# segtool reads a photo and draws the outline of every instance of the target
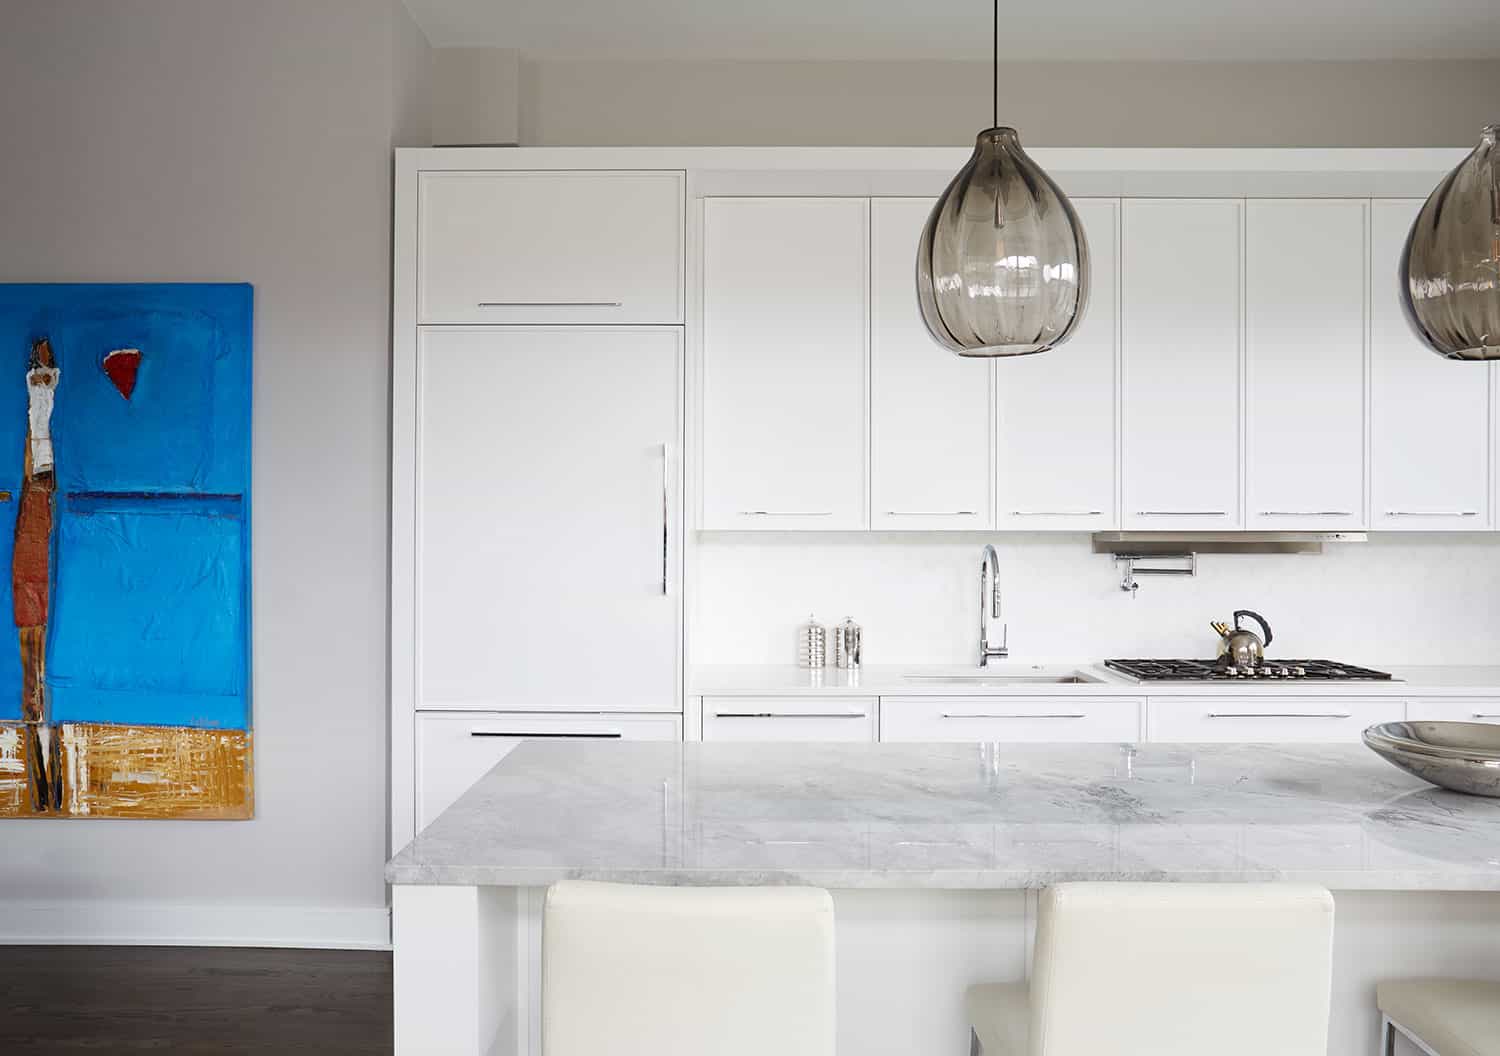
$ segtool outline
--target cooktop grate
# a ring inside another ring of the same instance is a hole
[[[1213,681],[1258,682],[1281,681],[1334,682],[1391,681],[1394,677],[1388,673],[1355,665],[1316,659],[1266,659],[1262,666],[1266,674],[1247,673],[1232,670],[1217,661],[1184,659],[1111,659],[1106,661],[1106,666],[1144,682],[1174,681],[1181,682]]]

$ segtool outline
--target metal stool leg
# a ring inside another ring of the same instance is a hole
[[[976,1032],[971,1027],[971,1035],[970,1056],[982,1056],[982,1048]]]

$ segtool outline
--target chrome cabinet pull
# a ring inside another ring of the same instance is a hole
[[[1500,713],[1484,713],[1474,712],[1471,717],[1475,719],[1500,719]]]
[[[868,714],[863,712],[821,713],[789,713],[767,712],[715,712],[714,717],[725,719],[761,719],[765,718],[810,719],[859,719],[868,718]]]
[[[941,719],[1082,719],[1088,717],[1083,713],[1048,713],[1034,714],[1012,713],[942,713]]]
[[[1136,512],[1136,516],[1226,516],[1228,511],[1220,510],[1141,510]]]
[[[624,305],[619,301],[602,302],[578,301],[489,301],[487,302],[478,302],[478,307],[483,308],[619,308]]]
[[[1102,510],[1062,511],[1038,510],[1031,511],[1020,510],[1013,510],[1008,513],[1012,516],[1095,516],[1102,515]]]
[[[471,729],[468,734],[472,737],[489,737],[547,739],[620,739],[624,736],[620,731],[598,732],[544,732],[504,731]]]
[[[671,453],[670,444],[664,441],[661,445],[662,463],[662,487],[661,491],[662,531],[661,592],[663,596],[670,596],[669,556],[670,552],[670,473]]]
[[[1351,713],[1342,713],[1208,713],[1207,717],[1211,719],[1262,718],[1289,718],[1346,719],[1352,717]]]
[[[1297,511],[1263,510],[1258,512],[1262,516],[1353,516],[1352,511],[1336,510],[1307,510]]]
[[[742,510],[737,512],[742,516],[775,516],[798,517],[809,517],[832,516],[832,511],[783,511],[761,510]]]
[[[972,516],[977,515],[978,511],[970,510],[944,511],[911,511],[887,510],[883,512],[889,516]]]
[[[1478,512],[1473,510],[1445,511],[1423,511],[1387,510],[1385,516],[1396,517],[1449,517],[1453,516],[1464,517],[1478,516]]]

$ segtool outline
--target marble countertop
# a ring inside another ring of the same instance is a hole
[[[1500,890],[1500,802],[1440,791],[1392,767],[1359,745],[994,744],[785,744],[532,741],[522,744],[386,865],[391,884],[545,885],[569,877],[670,884],[812,884],[832,888],[1023,888],[1076,879],[1204,881],[1300,880],[1340,890]]]
[[[693,667],[688,675],[689,696],[826,695],[830,696],[1045,695],[1201,696],[1206,693],[1243,694],[1291,693],[1311,695],[1430,697],[1500,695],[1500,666],[1395,666],[1370,664],[1395,676],[1391,682],[1314,683],[1293,682],[1139,683],[1104,666],[1102,661],[1039,664],[1005,661],[986,668],[924,665],[867,665],[854,671],[831,668],[808,670],[789,665],[717,665]],[[1058,676],[1079,673],[1091,681],[1064,684],[1027,681],[1005,682],[1005,678]]]

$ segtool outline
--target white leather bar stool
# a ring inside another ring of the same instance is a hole
[[[1500,1056],[1500,982],[1441,978],[1388,980],[1377,985],[1377,1004],[1382,1015],[1379,1056],[1394,1056],[1395,1035],[1398,1031],[1429,1056]]]
[[[972,986],[967,1001],[973,1032],[973,1052],[1001,1056],[1327,1056],[1334,901],[1324,888],[1291,884],[1062,883],[1041,895],[1031,983]]]
[[[834,917],[831,897],[821,889],[790,887],[724,888],[652,887],[589,882],[559,882],[548,891],[543,919],[542,1046],[544,1056],[835,1056]]]

